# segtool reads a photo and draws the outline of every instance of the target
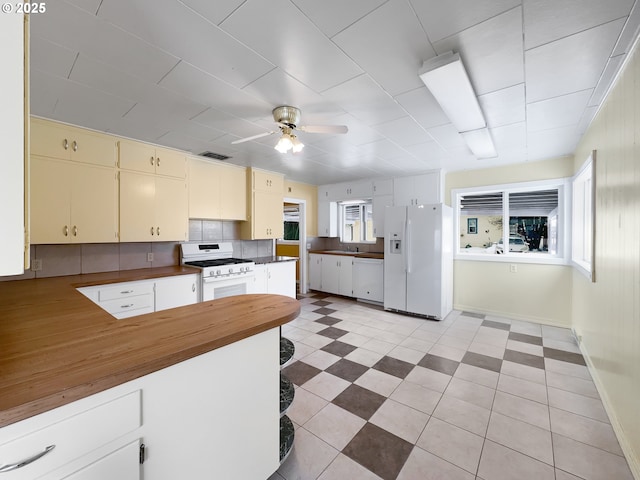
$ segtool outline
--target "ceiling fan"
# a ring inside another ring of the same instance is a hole
[[[282,153],[287,153],[290,149],[295,153],[300,152],[304,146],[292,132],[295,130],[310,133],[344,134],[348,132],[347,126],[341,125],[326,125],[304,126],[297,126],[300,119],[301,112],[298,108],[290,106],[279,106],[273,109],[272,114],[275,122],[279,125],[279,129],[282,135],[274,148]],[[279,131],[271,131],[244,138],[231,142],[233,144],[237,144],[253,140],[277,133]]]

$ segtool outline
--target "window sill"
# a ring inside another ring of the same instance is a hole
[[[509,254],[483,254],[463,253],[461,252],[454,255],[454,260],[471,261],[506,263],[522,263],[548,265],[569,265],[569,263],[566,259],[559,257],[541,257],[545,254],[517,254],[513,253]]]

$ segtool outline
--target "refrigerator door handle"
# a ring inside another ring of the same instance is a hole
[[[406,221],[405,244],[405,248],[406,270],[407,273],[411,273],[411,246],[412,248],[411,241],[411,221],[410,219]]]

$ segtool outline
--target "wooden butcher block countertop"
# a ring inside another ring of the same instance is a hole
[[[7,425],[140,377],[286,323],[296,318],[301,308],[298,301],[285,296],[260,294],[230,297],[118,320],[76,290],[78,287],[196,273],[195,269],[180,267],[162,268],[4,282],[0,282],[0,427]]]

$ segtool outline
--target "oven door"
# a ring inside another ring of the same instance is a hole
[[[248,275],[244,274],[240,275],[220,278],[203,277],[202,284],[202,301],[208,301],[238,295],[253,293],[254,281],[253,275]]]

